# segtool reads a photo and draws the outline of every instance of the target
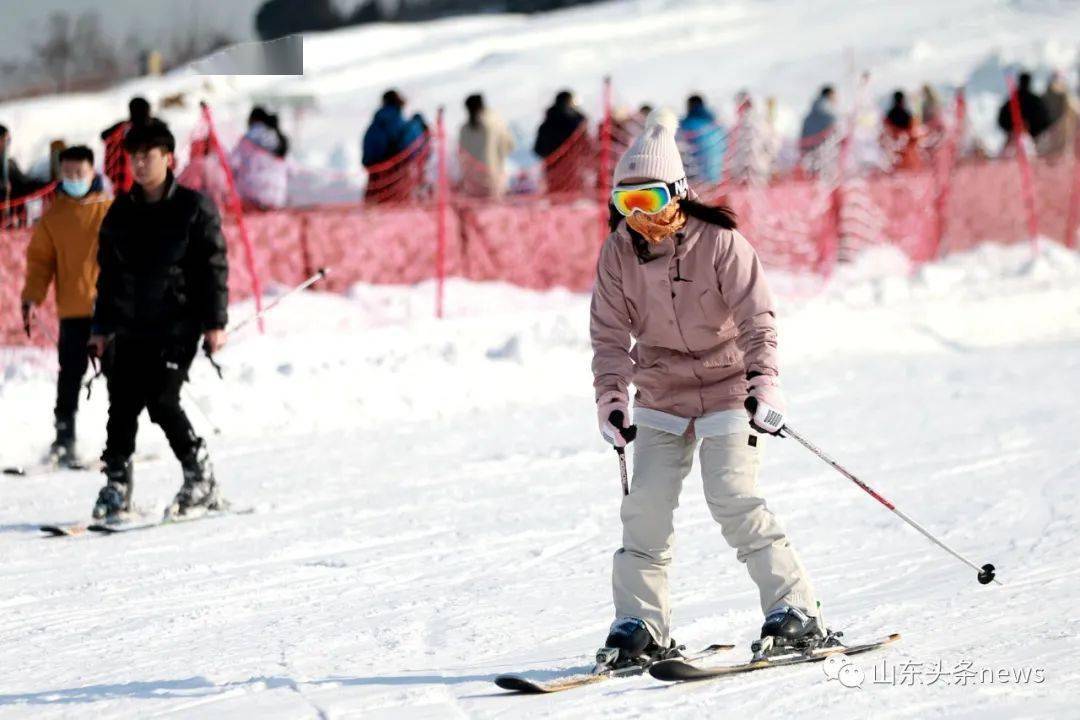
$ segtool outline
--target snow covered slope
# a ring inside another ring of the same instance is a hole
[[[439,105],[446,105],[451,130],[463,120],[462,99],[471,92],[484,91],[490,105],[506,116],[519,140],[518,162],[528,163],[533,134],[555,92],[567,86],[575,89],[585,110],[595,117],[599,110],[602,77],[612,75],[617,101],[632,109],[643,102],[681,107],[688,92],[700,92],[730,116],[735,92],[746,87],[758,97],[777,96],[781,131],[790,136],[822,83],[835,83],[845,105],[852,100],[854,74],[869,70],[871,97],[883,100],[898,86],[913,92],[927,81],[943,88],[967,84],[973,124],[993,148],[1001,141],[993,123],[1004,87],[1003,70],[1022,64],[1043,74],[1058,67],[1075,75],[1080,31],[1080,3],[1049,0],[930,0],[851,2],[844,0],[624,0],[537,16],[485,15],[412,25],[375,25],[306,37],[304,78],[194,77],[179,74],[168,78],[137,80],[107,92],[0,104],[0,121],[14,129],[15,156],[26,165],[47,156],[48,140],[61,136],[69,142],[96,142],[96,133],[123,115],[128,96],[141,91],[155,101],[178,92],[188,93],[187,107],[161,113],[183,134],[195,123],[198,98],[213,102],[225,130],[236,136],[254,99],[315,103],[299,130],[290,112],[284,112],[285,131],[294,134],[295,159],[304,166],[355,173],[359,167],[359,139],[385,88],[396,85],[430,119]]]
[[[866,679],[861,689],[845,688],[811,665],[676,689],[642,677],[545,697],[504,697],[490,681],[497,673],[525,669],[540,678],[585,665],[610,621],[610,558],[619,541],[617,464],[593,426],[585,297],[454,283],[448,294],[450,320],[430,321],[431,288],[356,288],[349,298],[306,295],[275,310],[266,337],[242,333],[224,354],[225,384],[200,360],[190,389],[225,432],[210,441],[219,476],[236,504],[256,506],[258,514],[107,538],[39,539],[36,523],[81,518],[92,502],[99,478],[78,472],[0,481],[0,718],[133,717],[296,718],[699,717],[708,709],[736,717],[1073,717],[1080,685],[1079,499],[1080,257],[1051,246],[1034,264],[1024,248],[989,248],[927,267],[913,280],[877,271],[886,264],[868,257],[817,299],[785,302],[781,348],[794,424],[920,521],[979,562],[995,562],[1005,587],[980,587],[971,572],[935,548],[791,441],[771,440],[761,482],[813,575],[829,619],[856,640],[898,630],[905,638],[890,651],[856,660]],[[760,624],[756,593],[707,513],[695,470],[684,492],[673,571],[676,638],[692,647],[717,641],[748,643]],[[31,460],[48,441],[52,379],[48,355],[5,351],[0,386],[0,458],[6,463]],[[136,503],[162,509],[180,484],[172,459],[143,462],[136,469]],[[982,682],[950,675],[927,686],[929,664],[983,671],[1044,669],[1043,682]],[[84,451],[100,448],[103,392],[97,391],[81,416]],[[883,660],[892,671],[921,662],[910,686],[874,673]],[[139,448],[166,454],[163,438],[144,418]]]

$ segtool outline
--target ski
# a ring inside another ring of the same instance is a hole
[[[100,472],[103,466],[101,460],[93,458],[67,463],[47,459],[38,464],[26,466],[18,465],[6,466],[0,472],[4,475],[20,477],[31,477],[65,471],[80,472]],[[143,455],[138,455],[134,458],[135,462],[148,462],[158,460],[159,456],[155,452]]]
[[[48,474],[63,471],[85,472],[90,471],[96,471],[100,469],[100,461],[93,461],[68,463],[64,464],[51,462],[28,466],[8,466],[3,468],[2,475],[22,477],[29,477]]]
[[[559,692],[617,678],[638,676],[646,671],[641,665],[608,671],[577,673],[548,680],[534,680],[519,674],[505,674],[497,676],[494,681],[498,687],[522,694],[542,694]],[[725,644],[713,644],[687,659],[689,661],[699,661],[717,653],[733,649],[735,645]]]
[[[39,525],[39,529],[49,537],[73,537],[87,534],[94,527],[105,523],[99,520],[92,520],[68,523],[50,524]],[[141,521],[150,516],[147,512],[137,510],[126,514],[112,522],[118,523],[133,523]]]
[[[134,514],[119,520],[108,522],[97,520],[60,524],[43,524],[38,527],[48,537],[74,537],[86,535],[110,535],[190,522],[226,517],[236,515],[246,515],[255,513],[255,508],[244,508],[235,510],[230,509],[210,511],[181,516],[163,517],[151,520],[148,513]]]
[[[108,523],[91,523],[86,527],[90,532],[105,535],[110,535],[149,529],[198,521],[222,518],[233,516],[254,514],[255,508],[251,508],[215,510],[176,516],[166,516],[161,519],[143,522],[136,521],[132,522]]]
[[[822,661],[832,655],[855,655],[879,649],[900,639],[900,635],[895,633],[880,640],[848,646],[841,645],[832,647],[821,648],[808,654],[800,652],[776,657],[750,661],[743,663],[710,667],[702,667],[687,659],[674,659],[662,660],[651,665],[648,669],[649,674],[656,679],[671,682],[682,682],[706,680],[728,675],[738,674],[768,668]]]

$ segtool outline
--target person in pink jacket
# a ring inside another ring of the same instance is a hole
[[[620,448],[627,443],[621,431],[630,426],[629,386],[636,387],[633,420],[637,427],[630,492],[622,501],[623,543],[614,556],[613,581],[615,616],[604,647],[597,654],[599,666],[643,665],[679,652],[670,634],[670,606],[667,576],[673,538],[673,512],[698,443],[706,502],[724,537],[755,582],[766,619],[761,633],[770,646],[805,649],[829,641],[809,577],[781,526],[760,495],[756,481],[766,434],[777,434],[784,425],[785,402],[779,384],[775,303],[754,248],[736,229],[734,214],[728,208],[703,205],[689,189],[675,138],[677,119],[670,111],[658,110],[649,115],[644,131],[623,154],[615,170],[612,197],[612,232],[601,249],[591,307],[592,366],[600,429],[605,439]]]

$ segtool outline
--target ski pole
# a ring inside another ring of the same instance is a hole
[[[181,386],[181,390],[187,399],[199,412],[210,427],[215,435],[220,435],[221,431],[220,427],[216,425],[212,419],[195,396],[189,391],[186,384]]]
[[[939,539],[869,486],[829,456],[806,439],[794,429],[785,424],[781,430],[782,436],[790,436],[858,486],[876,500],[890,510],[932,542],[940,547],[976,571],[979,583],[985,585],[993,582],[1002,585],[996,578],[994,565],[988,563],[980,567]]]
[[[259,312],[242,320],[232,327],[227,329],[228,334],[234,333],[250,323],[262,317],[277,305],[287,298],[310,287],[327,276],[329,269],[324,267],[319,269],[316,273],[297,286],[291,289],[271,302]]]
[[[615,410],[609,416],[609,422],[621,435],[629,444],[636,438],[637,428],[635,424],[625,428],[622,427],[624,416],[621,411]],[[625,455],[625,447],[613,446],[618,456],[620,467],[620,475],[623,493],[624,496],[629,495],[629,483]]]
[[[226,330],[227,335],[234,333],[250,323],[262,317],[273,308],[287,298],[310,287],[323,278],[328,274],[330,268],[320,268],[317,272],[302,283],[283,294],[258,312],[242,320]],[[204,343],[203,350],[206,357],[220,379],[224,379],[223,368],[214,358],[207,345]]]

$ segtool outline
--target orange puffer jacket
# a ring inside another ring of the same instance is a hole
[[[82,198],[74,198],[59,192],[54,202],[35,228],[27,250],[26,278],[21,300],[41,304],[44,300],[49,286],[55,277],[57,310],[60,318],[90,317],[93,313],[98,273],[97,251],[99,229],[112,201],[105,192],[92,191]]]

